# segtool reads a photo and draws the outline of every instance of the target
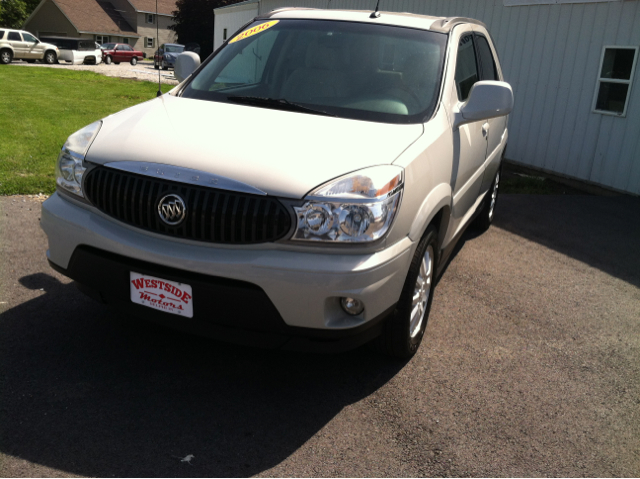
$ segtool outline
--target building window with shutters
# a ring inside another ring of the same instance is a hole
[[[624,117],[627,112],[627,107],[636,67],[638,54],[638,47],[628,46],[604,46],[601,58],[593,104],[593,112]]]
[[[155,19],[153,14],[146,14],[146,23],[149,24],[153,24],[155,23]]]
[[[155,39],[151,37],[146,37],[145,42],[147,48],[153,48],[155,45]]]

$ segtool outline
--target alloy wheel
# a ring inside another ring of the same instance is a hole
[[[494,210],[497,199],[499,187],[500,173],[500,171],[497,172],[494,182],[494,185],[491,194],[491,200],[489,212],[489,217],[490,221],[493,218]]]
[[[413,299],[410,320],[410,336],[412,339],[418,336],[421,331],[424,318],[432,287],[434,265],[433,264],[434,253],[432,245],[429,245],[426,250],[421,262],[419,271],[414,289]]]

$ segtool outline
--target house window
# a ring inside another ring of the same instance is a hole
[[[223,40],[227,40],[227,28],[224,28],[223,31]]]
[[[129,44],[129,41],[130,39],[126,37],[123,37],[123,43],[125,44]]]
[[[95,37],[96,42],[100,44],[109,43],[109,36],[97,35]]]
[[[602,54],[593,105],[593,111],[599,113],[626,117],[629,94],[632,85],[638,54],[638,47],[605,46]]]
[[[152,14],[146,14],[146,23],[150,24],[154,24],[155,23],[154,19],[154,15]]]
[[[147,48],[153,48],[155,44],[155,39],[151,37],[146,37],[145,42]]]

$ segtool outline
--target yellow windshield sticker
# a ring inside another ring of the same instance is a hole
[[[262,32],[270,28],[279,22],[279,20],[273,20],[275,21],[266,22],[246,30],[239,34],[228,42],[230,43],[234,43],[254,35]]]

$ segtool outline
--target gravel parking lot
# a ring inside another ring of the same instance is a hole
[[[55,65],[49,65],[41,63],[29,63],[22,61],[15,61],[11,64],[28,67],[65,69],[70,70],[89,71],[109,76],[155,82],[158,82],[158,70],[155,70],[152,62],[140,62],[134,66],[128,63],[114,64],[108,65],[103,63],[96,65],[73,65],[66,63]],[[178,82],[174,76],[172,68],[171,70],[160,70],[161,83],[166,84],[178,85]]]
[[[117,316],[80,294],[70,282],[49,268],[45,259],[46,239],[39,227],[39,198],[1,197],[0,204],[0,476],[232,476],[640,476],[640,227],[640,199],[627,197],[503,195],[498,206],[496,224],[482,236],[469,231],[436,289],[426,341],[414,359],[406,363],[388,360],[363,348],[345,354],[320,356],[239,348]]]

